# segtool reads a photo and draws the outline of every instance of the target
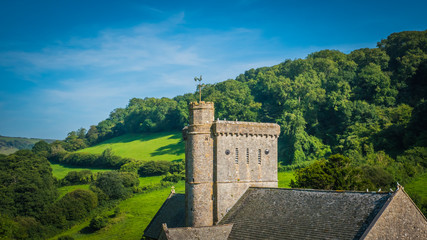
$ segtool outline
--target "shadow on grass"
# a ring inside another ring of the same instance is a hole
[[[178,142],[178,143],[171,144],[164,146],[160,147],[150,154],[152,157],[166,154],[173,155],[180,155],[185,153],[185,150],[182,142]]]
[[[91,234],[95,232],[95,230],[94,230],[88,226],[86,227],[85,227],[79,231],[79,233],[84,234]]]

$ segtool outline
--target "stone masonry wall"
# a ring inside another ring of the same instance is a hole
[[[215,121],[213,125],[214,143],[215,147],[214,152],[214,223],[219,222],[222,218],[244,193],[250,186],[265,187],[277,187],[277,138],[281,129],[277,124],[222,121]]]
[[[186,142],[186,225],[189,227],[210,226],[220,221],[227,212],[237,201],[250,186],[261,187],[277,187],[277,141],[280,131],[280,126],[276,124],[229,121],[214,121],[214,104],[209,102],[202,102],[198,103],[191,103],[189,107],[189,125],[183,129],[183,137]]]
[[[191,227],[208,226],[213,225],[213,140],[210,129],[214,118],[214,108],[213,103],[199,102],[201,103],[191,103],[190,108],[189,125],[183,135],[186,140],[186,201],[186,225]]]
[[[398,190],[391,199],[384,211],[379,213],[380,214],[377,220],[374,220],[372,228],[371,226],[361,239],[421,239],[427,239],[427,221],[426,219],[417,208],[408,195],[402,190]]]

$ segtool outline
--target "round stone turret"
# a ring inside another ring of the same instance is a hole
[[[188,227],[213,226],[213,140],[211,132],[212,124],[214,120],[214,104],[211,102],[192,102],[189,107],[189,125],[185,131],[186,145],[186,193],[186,223]]]

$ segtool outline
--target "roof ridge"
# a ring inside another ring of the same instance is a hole
[[[298,191],[317,192],[327,192],[346,193],[354,193],[373,194],[391,194],[394,192],[386,191],[379,191],[381,192],[371,191],[367,192],[365,191],[345,190],[332,190],[320,189],[292,188],[288,188],[270,187],[266,187],[250,186],[249,189],[266,189],[283,190],[292,191],[290,190]]]

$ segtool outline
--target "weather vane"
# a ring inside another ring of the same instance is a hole
[[[198,85],[199,91],[199,102],[201,102],[201,90],[203,86],[204,88],[204,84],[201,84],[202,79],[202,75],[201,74],[199,78],[197,77],[194,78],[195,81],[200,83]]]

